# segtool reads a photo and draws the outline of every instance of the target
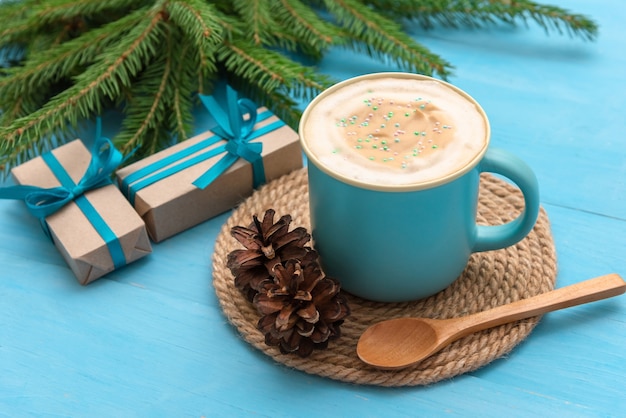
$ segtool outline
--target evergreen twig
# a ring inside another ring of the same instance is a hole
[[[512,24],[534,21],[546,30],[593,40],[597,34],[597,25],[587,17],[553,6],[543,5],[527,0],[100,0],[5,0],[0,3],[0,168],[4,174],[15,165],[71,138],[79,124],[112,107],[122,108],[124,115],[121,131],[113,140],[126,154],[135,148],[135,159],[151,154],[174,141],[183,140],[191,133],[195,93],[210,94],[214,79],[224,75],[247,96],[268,107],[292,126],[296,126],[300,115],[296,99],[309,99],[331,84],[332,80],[311,66],[295,61],[293,53],[315,60],[321,58],[330,47],[341,46],[366,52],[372,56],[393,62],[404,70],[447,78],[453,66],[411,37],[404,25],[414,22],[425,28],[438,24],[453,26],[482,26],[499,21]]]

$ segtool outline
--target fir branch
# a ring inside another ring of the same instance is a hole
[[[3,28],[0,32],[0,48],[11,47],[18,45],[26,44],[32,34],[33,30],[27,23],[24,23],[23,19],[15,19],[13,20],[7,19],[7,24],[3,25]]]
[[[177,25],[187,37],[183,39],[192,40],[198,49],[212,51],[214,46],[218,44],[223,40],[222,33],[221,22],[227,19],[218,12],[213,5],[207,4],[199,0],[189,0],[185,1],[172,1],[166,5],[166,10],[169,14],[169,19]]]
[[[126,109],[127,116],[123,123],[123,130],[115,139],[116,144],[124,154],[139,146],[148,147],[149,154],[155,152],[157,145],[154,140],[148,144],[143,144],[142,140],[148,131],[159,132],[161,125],[165,119],[167,110],[166,106],[168,89],[168,83],[172,69],[171,67],[172,43],[170,34],[164,36],[164,53],[158,56],[141,75],[135,82],[131,91],[132,99]]]
[[[232,3],[234,8],[241,17],[246,36],[254,45],[273,44],[271,32],[271,28],[276,24],[273,20],[269,1],[265,0],[233,0]]]
[[[63,0],[47,0],[44,2],[33,2],[29,24],[34,28],[36,24],[43,26],[61,21],[70,21],[74,19],[86,20],[95,15],[106,13],[112,10],[116,10],[120,8],[128,8],[129,2],[126,0],[109,0],[105,1],[95,0],[74,0],[70,2]],[[132,2],[132,7],[127,11],[131,12],[140,8],[151,5],[151,1],[144,1],[136,0]]]
[[[598,26],[583,15],[573,14],[566,9],[525,0],[492,0],[488,1],[472,0],[422,0],[418,2],[411,0],[368,0],[367,4],[394,19],[405,19],[409,18],[418,21],[422,27],[431,28],[438,23],[446,26],[455,27],[464,26],[479,27],[499,21],[510,24],[515,24],[516,19],[527,22],[532,19],[547,31],[555,30],[559,33],[567,32],[571,36],[580,36],[585,39],[592,40],[597,36]]]
[[[296,98],[308,100],[332,83],[330,78],[317,72],[315,68],[296,62],[294,57],[319,59],[329,47],[340,46],[365,52],[374,57],[393,62],[402,70],[447,77],[453,66],[411,37],[403,25],[416,23],[427,29],[436,24],[478,26],[499,22],[514,24],[533,21],[547,30],[593,40],[597,33],[597,25],[588,18],[557,7],[538,4],[527,0],[111,0],[0,0],[0,62],[0,82],[0,167],[6,171],[16,164],[70,138],[78,124],[113,106],[122,106],[125,115],[121,133],[113,139],[126,153],[139,145],[135,159],[150,154],[171,143],[185,139],[190,134],[195,93],[210,94],[213,80],[224,75],[246,95],[265,105],[295,128],[300,115]]]
[[[278,4],[274,11],[276,18],[280,25],[276,33],[276,37],[286,37],[286,33],[292,35],[298,46],[308,53],[317,57],[322,55],[324,51],[332,45],[336,45],[340,42],[341,36],[341,32],[332,25],[322,19],[308,6],[297,0],[278,0]]]
[[[324,0],[326,7],[339,21],[346,30],[355,49],[363,48],[369,55],[377,55],[383,58],[389,57],[399,64],[407,67],[412,71],[429,75],[437,74],[445,78],[449,73],[450,64],[417,43],[403,31],[400,25],[376,13],[369,8],[363,6],[356,0]]]
[[[192,113],[194,103],[193,99],[194,93],[198,90],[198,86],[195,82],[195,68],[189,65],[197,57],[191,57],[193,48],[185,44],[182,49],[180,54],[172,54],[172,62],[173,74],[172,84],[174,88],[171,107],[173,111],[169,113],[167,124],[175,140],[182,140],[186,138],[192,127],[193,117]],[[178,45],[184,39],[181,34],[173,43]],[[163,138],[166,141],[170,138]]]
[[[197,65],[197,88],[199,93],[204,93],[204,81],[217,71],[215,60],[217,47],[223,40],[228,27],[232,27],[234,23],[230,21],[228,17],[219,12],[214,6],[200,0],[189,0],[185,1],[174,1],[165,6],[171,20],[186,36],[181,38],[181,42],[186,43],[191,40],[196,47],[192,49],[186,49],[185,54],[195,52],[188,57]]]
[[[49,32],[51,28],[60,27],[61,31],[57,32],[55,37],[50,38],[53,42],[62,40],[64,31],[66,35],[71,30],[77,30],[81,26],[86,27],[86,20],[92,16],[108,12],[120,7],[128,7],[128,0],[101,1],[97,0],[83,0],[69,2],[65,0],[49,0],[45,2],[34,0],[24,0],[0,5],[4,10],[6,6],[8,15],[3,17],[4,28],[0,33],[0,48],[13,43],[28,44],[33,45],[30,41],[33,37],[40,36]],[[145,1],[135,1],[133,6],[128,12],[135,10]],[[43,51],[49,43],[42,43],[42,47],[36,50]]]
[[[227,70],[255,85],[265,92],[286,89],[291,93],[301,97],[309,98],[326,88],[329,84],[329,78],[317,74],[311,69],[295,62],[277,52],[265,49],[244,41],[237,42],[225,42],[223,46],[218,53],[218,58],[224,65]]]
[[[191,97],[197,86],[192,82],[194,78],[193,71],[189,69],[188,52],[193,49],[192,44],[184,44],[179,51],[177,47],[181,40],[186,38],[180,28],[170,27],[165,30],[166,35],[163,41],[164,53],[155,59],[134,84],[131,90],[131,96],[125,110],[127,117],[123,120],[123,131],[116,137],[115,141],[123,152],[127,153],[140,146],[139,155],[150,155],[172,141],[172,136],[185,139],[191,127],[193,103]]]
[[[104,27],[95,29],[69,41],[47,50],[38,54],[31,54],[30,59],[21,66],[11,69],[6,73],[7,77],[0,79],[0,108],[3,99],[20,97],[24,91],[44,89],[52,84],[72,75],[81,66],[93,61],[98,54],[109,45],[117,41],[139,22],[144,15],[135,13],[127,16]]]
[[[76,127],[79,118],[86,119],[102,110],[102,102],[106,99],[115,100],[121,93],[122,87],[129,87],[132,76],[138,73],[143,67],[143,57],[154,54],[159,48],[159,26],[164,16],[158,7],[154,7],[148,15],[149,19],[142,25],[135,26],[122,41],[103,54],[101,61],[91,66],[83,73],[78,76],[74,85],[53,98],[39,110],[26,117],[20,118],[9,126],[0,128],[0,137],[4,140],[0,144],[0,166],[15,160],[27,152],[39,138],[49,138],[51,133],[61,135],[67,126]],[[145,15],[145,11],[141,9],[134,13]]]

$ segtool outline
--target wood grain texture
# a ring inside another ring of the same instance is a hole
[[[444,319],[438,319],[410,316],[381,321],[369,326],[360,336],[357,347],[358,356],[364,362],[374,367],[391,370],[404,368],[422,361],[463,336],[490,328],[554,311],[623,294],[626,290],[626,282],[618,275],[613,273],[566,286],[469,315]]]
[[[151,255],[83,288],[77,284],[63,260],[19,202],[0,200],[0,416],[272,416],[528,416],[557,417],[623,416],[626,409],[626,300],[623,296],[546,315],[530,336],[508,356],[470,374],[424,388],[374,388],[345,384],[291,370],[275,363],[245,343],[223,317],[211,285],[210,257],[215,239],[227,213],[157,245]],[[536,26],[514,28],[499,26],[482,30],[438,29],[414,32],[416,37],[458,67],[450,80],[476,98],[489,114],[493,132],[492,145],[517,153],[536,171],[541,187],[542,202],[550,217],[559,261],[558,287],[607,273],[626,275],[626,98],[626,33],[623,29],[626,8],[619,0],[563,0],[550,2],[594,17],[600,25],[600,36],[594,44],[554,34],[547,36]],[[394,66],[337,49],[320,63],[320,69],[340,79],[371,71],[394,70]],[[197,132],[205,128],[199,119]]]

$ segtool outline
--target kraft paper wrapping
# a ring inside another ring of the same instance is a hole
[[[169,176],[136,192],[134,203],[135,209],[144,220],[150,237],[154,242],[159,242],[205,221],[236,206],[253,193],[253,176],[251,164],[241,158],[203,190],[191,184],[222,158],[224,154],[220,154]],[[250,143],[259,142],[263,144],[262,156],[265,171],[266,183],[294,170],[301,168],[303,164],[298,134],[285,125],[259,138],[253,139]],[[153,163],[194,145],[214,135],[212,131],[207,131],[121,169],[116,172],[120,183],[130,174]],[[277,121],[277,116],[273,116],[255,125],[255,129]],[[213,145],[186,158],[191,158],[200,153],[224,144],[226,140],[221,140]],[[259,107],[258,113],[265,111],[265,107]]]
[[[80,283],[85,285],[114,270],[113,260],[106,243],[83,212],[74,202],[70,202],[58,211],[46,218],[52,240]],[[143,221],[114,184],[88,191],[83,195],[93,205],[106,223],[119,239],[127,264],[151,253],[151,246]],[[91,154],[80,140],[75,140],[52,151],[53,155],[58,159],[72,179],[77,183],[83,176],[91,159]],[[61,185],[51,170],[40,156],[12,169],[12,175],[18,184],[50,188]]]

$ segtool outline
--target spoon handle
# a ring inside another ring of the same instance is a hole
[[[626,282],[617,274],[613,273],[584,281],[518,301],[464,317],[450,320],[456,322],[458,327],[455,333],[457,337],[467,335],[471,333],[553,311],[616,296],[626,292]]]

